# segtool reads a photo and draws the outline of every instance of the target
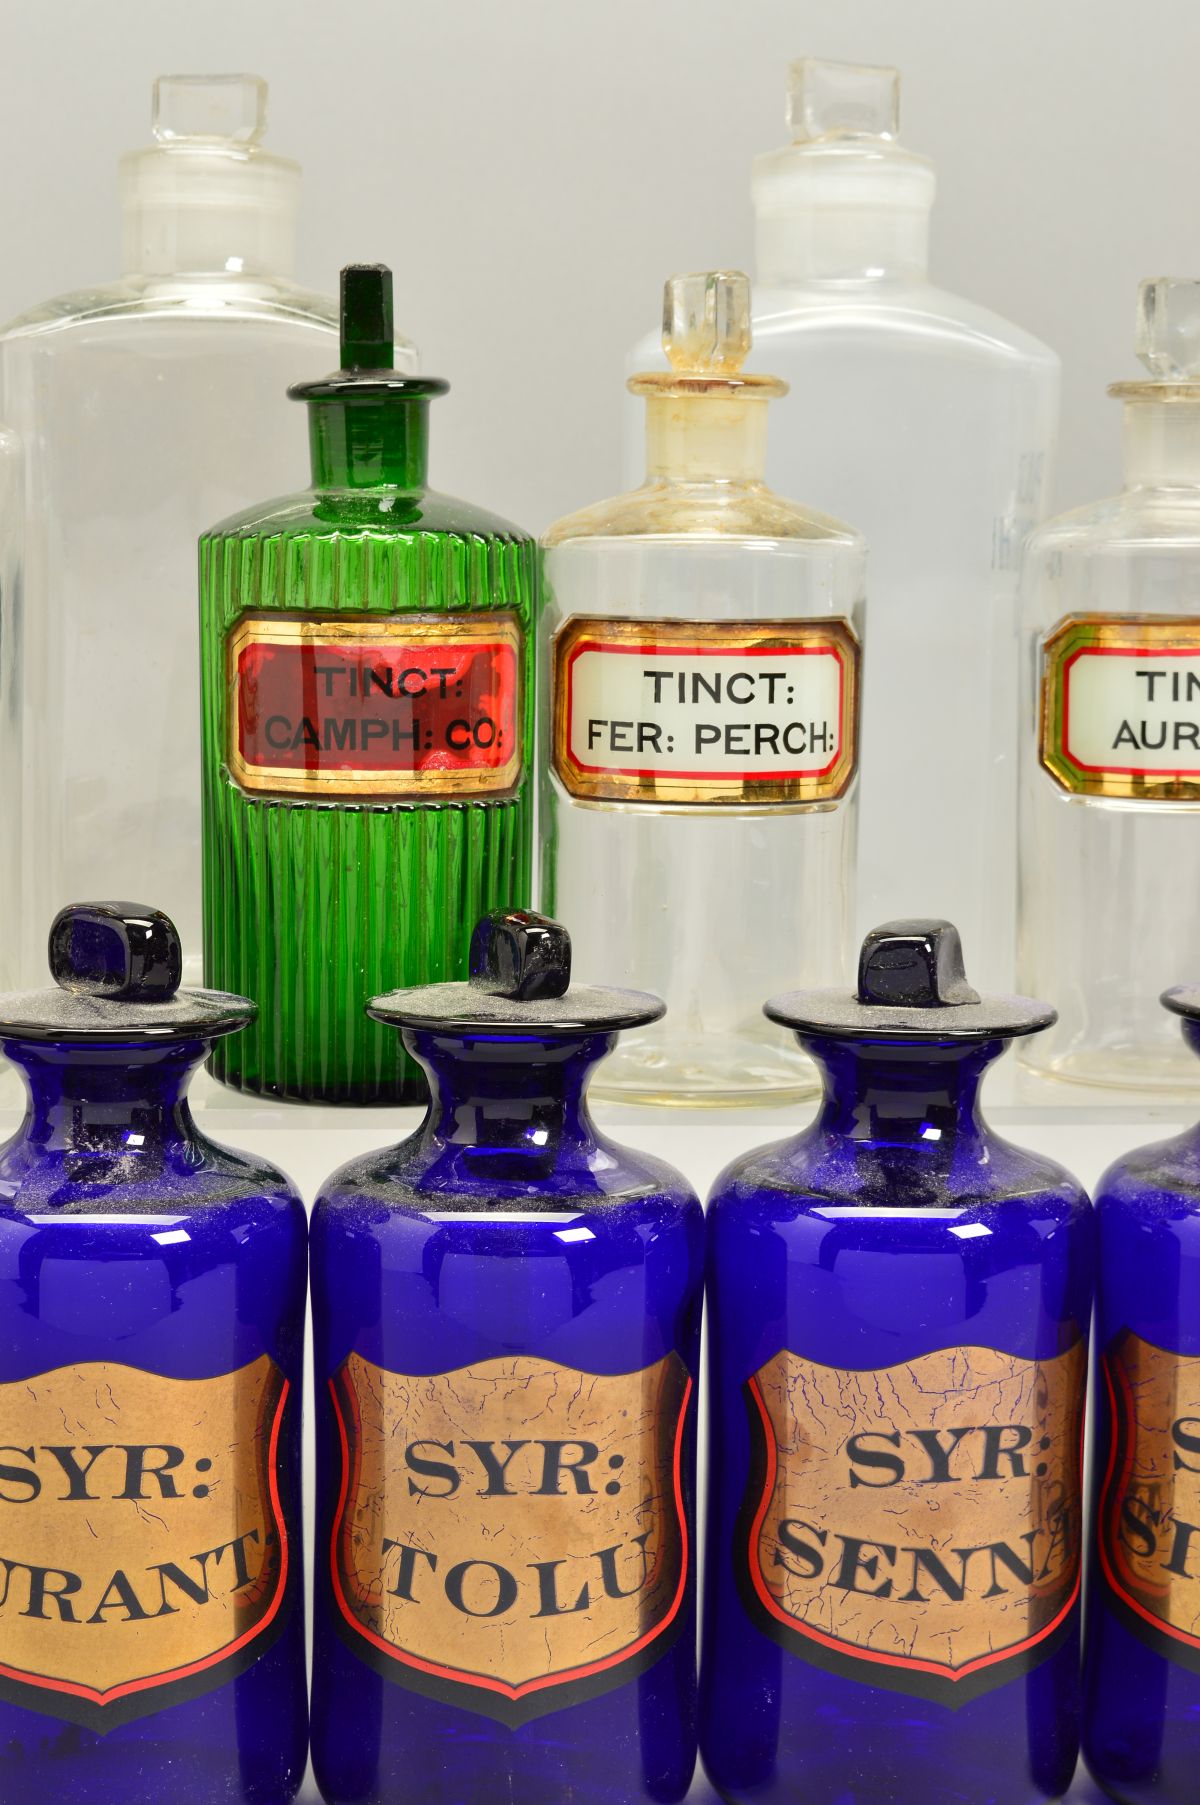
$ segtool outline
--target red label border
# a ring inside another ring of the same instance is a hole
[[[837,746],[832,758],[824,767],[737,773],[727,771],[660,769],[590,764],[566,747],[571,764],[580,771],[602,777],[622,776],[657,781],[670,780],[736,784],[765,783],[800,780],[816,782],[828,776],[843,757],[845,744],[846,662],[842,647],[833,641],[803,645],[764,642],[751,647],[717,648],[703,644],[674,644],[665,648],[655,641],[641,644],[616,643],[597,639],[583,639],[573,643],[567,658],[567,690],[566,705],[568,722],[574,717],[574,675],[577,659],[587,651],[640,656],[660,656],[668,652],[702,657],[759,656],[834,656],[839,672]]]

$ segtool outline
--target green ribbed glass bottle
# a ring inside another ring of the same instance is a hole
[[[355,1104],[419,1100],[425,1081],[393,1035],[365,1017],[365,1000],[390,989],[465,976],[471,928],[483,912],[528,904],[531,885],[533,651],[537,577],[536,544],[518,527],[426,488],[429,401],[448,386],[437,379],[392,375],[391,275],[383,266],[351,266],[342,276],[342,365],[336,375],[289,391],[309,405],[313,488],[225,521],[200,542],[204,788],[205,967],[208,984],[254,998],[258,1021],[213,1052],[214,1075],[241,1090],[298,1100]]]

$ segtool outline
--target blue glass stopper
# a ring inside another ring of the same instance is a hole
[[[571,970],[571,943],[568,931],[561,924],[531,911],[513,910],[492,913],[479,920],[472,937],[469,962],[469,981],[473,988],[518,1002],[530,1002],[563,996],[569,986]]]
[[[868,933],[861,948],[858,981],[858,1002],[865,1004],[911,1008],[934,1008],[980,1002],[979,995],[967,984],[959,933],[955,926],[945,920],[915,920],[887,922]]]
[[[169,917],[159,910],[126,902],[94,902],[68,905],[56,915],[49,934],[48,956],[52,977],[60,989],[130,1002],[167,1001],[175,995],[182,977],[182,954],[178,932]]]

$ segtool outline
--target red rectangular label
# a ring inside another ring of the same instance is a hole
[[[498,614],[341,621],[245,617],[229,636],[230,770],[240,786],[253,792],[322,797],[415,799],[503,795],[520,779],[521,628],[511,615]]]

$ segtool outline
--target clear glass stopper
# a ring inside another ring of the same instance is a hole
[[[1140,362],[1160,380],[1187,382],[1200,380],[1200,280],[1161,277],[1143,281],[1139,288],[1135,346]]]
[[[739,372],[751,347],[751,302],[749,277],[735,270],[672,276],[665,284],[662,343],[673,370],[727,374]]]
[[[787,117],[793,141],[799,143],[842,136],[865,137],[894,140],[899,132],[899,71],[889,67],[858,65],[803,57],[790,64]]]
[[[229,142],[246,146],[259,142],[266,127],[267,82],[258,76],[245,74],[207,75],[162,75],[154,82],[152,121],[154,135],[161,144],[174,144],[182,141]]]

